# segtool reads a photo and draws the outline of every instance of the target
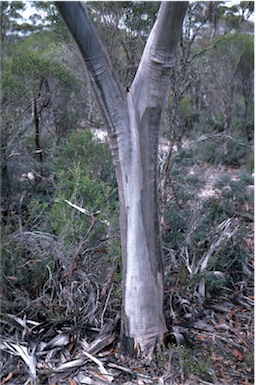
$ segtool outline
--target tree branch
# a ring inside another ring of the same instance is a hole
[[[104,118],[109,129],[114,133],[120,124],[120,120],[124,119],[122,116],[126,103],[126,91],[117,78],[111,64],[103,45],[97,34],[93,25],[89,18],[84,2],[62,1],[56,1],[55,5],[59,11],[70,31],[78,46],[90,75],[90,79]]]
[[[160,8],[158,17],[151,32],[146,45],[134,80],[131,88],[134,88],[136,95],[136,104],[142,102],[143,106],[146,103],[145,98],[150,100],[150,106],[158,107],[163,105],[169,85],[171,69],[175,61],[175,55],[178,39],[179,41],[181,28],[187,7],[188,2],[162,2]]]

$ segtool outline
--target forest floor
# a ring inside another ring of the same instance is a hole
[[[253,208],[248,206],[240,219],[248,222],[247,226],[248,230],[244,241],[247,257],[246,264],[242,267],[244,275],[248,279],[243,279],[221,293],[206,299],[199,307],[191,300],[191,292],[183,296],[185,292],[178,274],[169,265],[168,274],[177,294],[175,312],[177,316],[171,319],[170,304],[173,289],[167,286],[165,292],[166,313],[169,331],[162,350],[156,353],[149,364],[140,359],[124,359],[120,354],[119,343],[121,298],[115,278],[116,274],[115,268],[110,266],[103,282],[96,282],[93,275],[85,275],[81,266],[76,266],[72,273],[72,282],[69,289],[65,289],[65,282],[59,282],[59,287],[67,293],[75,291],[79,303],[79,296],[85,296],[88,300],[82,310],[78,309],[76,315],[59,315],[56,301],[56,316],[49,318],[39,316],[47,306],[53,308],[53,290],[44,289],[39,297],[27,301],[27,306],[23,311],[1,314],[1,373],[0,385],[56,385],[60,384],[71,385],[89,384],[94,385],[108,384],[139,385],[147,384],[160,385],[254,385],[254,300],[253,221],[251,212]],[[219,190],[213,187],[220,174],[227,174],[231,179],[236,180],[238,169],[226,167],[216,167],[205,164],[199,164],[200,169],[205,182],[199,193],[202,198],[218,194]],[[198,172],[198,165],[190,168],[191,175]],[[50,282],[56,291],[56,283]]]
[[[181,336],[181,344],[171,343],[164,348],[162,352],[157,353],[150,365],[145,363],[141,360],[128,360],[120,359],[119,353],[118,332],[117,324],[109,322],[101,329],[83,327],[78,333],[76,324],[68,319],[64,322],[40,322],[14,316],[2,320],[2,331],[4,335],[1,344],[3,350],[2,357],[2,375],[1,384],[49,384],[53,385],[62,384],[72,385],[85,384],[113,384],[138,385],[149,384],[188,385],[215,384],[248,385],[254,383],[253,374],[253,298],[243,296],[238,292],[208,304],[200,317],[187,325],[173,325],[173,334]],[[29,339],[30,348],[23,339],[28,331],[33,331],[33,339]]]

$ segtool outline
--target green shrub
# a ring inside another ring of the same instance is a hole
[[[4,292],[5,302],[9,307],[14,303],[17,309],[22,311],[30,302],[33,298],[40,297],[44,298],[40,305],[44,314],[58,317],[65,312],[70,313],[74,311],[77,302],[76,291],[66,285],[64,272],[71,271],[75,263],[78,269],[86,274],[94,274],[99,283],[105,281],[108,267],[120,259],[120,250],[117,190],[110,153],[107,145],[94,142],[90,132],[84,132],[79,135],[74,133],[67,137],[56,147],[58,158],[54,157],[54,153],[49,152],[45,158],[45,168],[54,175],[49,192],[48,179],[46,176],[37,189],[31,190],[31,198],[28,206],[28,219],[21,235],[17,234],[6,240],[2,260],[3,270],[6,277],[12,277],[4,281]],[[69,306],[65,301],[65,295],[69,296]],[[19,288],[24,294],[21,302]],[[81,283],[85,288],[87,283]],[[86,302],[86,294],[83,299]],[[64,292],[61,288],[65,287]]]
[[[55,263],[53,256],[53,251],[52,238],[28,232],[13,234],[10,241],[4,245],[4,249],[1,255],[2,277],[2,293],[4,300],[2,304],[2,311],[11,313],[14,308],[16,312],[23,311],[29,305],[29,301],[38,298],[42,292],[51,272],[56,269]]]
[[[251,154],[251,150],[249,146],[246,145],[246,143],[241,143],[234,141],[228,141],[226,144],[226,148],[223,157],[223,164],[233,166],[231,165],[240,166],[244,165]]]
[[[254,153],[251,153],[247,158],[245,165],[246,171],[250,173],[253,173],[254,171]]]
[[[115,176],[110,151],[107,145],[103,143],[96,143],[93,139],[89,129],[78,133],[72,133],[60,143],[58,147],[57,156],[52,158],[50,154],[46,161],[46,167],[50,164],[51,170],[55,175],[54,184],[54,189],[50,195],[35,195],[30,204],[30,222],[42,226],[47,232],[51,232],[58,236],[64,236],[66,240],[74,240],[78,241],[86,232],[91,221],[90,214],[100,211],[100,219],[109,220],[108,216],[114,211],[116,211],[117,193]],[[68,204],[66,200],[88,211],[89,215],[85,215],[80,211]],[[99,237],[101,233],[106,226],[101,221],[97,221],[103,225],[98,225]]]
[[[166,259],[167,271],[172,269],[174,265],[178,268],[178,272],[181,296],[197,303],[198,298],[195,294],[202,279],[206,286],[206,298],[210,299],[226,292],[230,285],[244,278],[244,265],[246,261],[246,251],[244,240],[248,231],[246,222],[242,222],[244,217],[250,220],[252,204],[253,200],[253,177],[245,169],[233,175],[222,172],[212,184],[216,194],[208,197],[201,197],[200,192],[205,183],[200,166],[187,167],[180,162],[174,162],[170,175],[169,200],[165,215],[165,219],[169,229],[164,234],[164,242],[166,253]],[[216,248],[208,261],[206,269],[202,275],[199,264],[203,256],[207,254],[224,233],[220,224],[224,223],[230,218],[232,223],[229,231],[233,231],[234,227],[239,226],[239,231],[230,239],[225,236]],[[167,277],[167,286],[169,281]]]
[[[172,366],[178,371],[182,378],[186,378],[192,374],[198,376],[203,379],[207,381],[212,381],[214,374],[214,372],[211,367],[210,363],[205,355],[206,352],[202,349],[201,350],[195,349],[191,349],[183,345],[175,346],[173,345],[171,348],[173,353],[172,354]],[[176,369],[179,368],[179,370]]]
[[[238,172],[238,179],[240,183],[244,186],[249,185],[254,185],[254,179],[250,172],[246,171],[248,170],[242,170]]]
[[[82,169],[85,170],[90,178],[104,182],[114,187],[116,184],[115,173],[110,150],[108,144],[104,143],[99,143],[95,141],[89,128],[78,133],[76,132],[71,133],[66,140],[65,139],[58,150],[58,154],[54,160],[55,169],[61,169],[66,170],[73,167],[73,162],[80,163]]]
[[[58,236],[64,237],[67,242],[79,241],[85,234],[91,222],[91,214],[100,212],[99,218],[105,220],[109,217],[111,212],[115,209],[114,200],[116,193],[115,189],[102,182],[89,178],[87,171],[83,170],[80,163],[71,166],[64,171],[59,171],[56,176],[57,180],[55,184],[55,191],[52,196],[50,205],[43,201],[39,202],[36,197],[30,204],[30,219],[38,217],[39,222],[43,223],[44,230]],[[98,236],[100,237],[106,226],[103,222],[98,221]],[[67,201],[81,208],[86,210],[88,214],[85,214],[68,204]]]
[[[186,150],[187,155],[183,157],[184,159],[188,157],[188,154],[198,162],[199,161],[207,162],[207,163],[215,165],[222,164],[230,166],[240,167],[248,163],[248,167],[252,168],[252,159],[251,161],[252,153],[252,148],[247,141],[234,137],[234,139],[222,137],[224,138],[217,137],[208,139],[198,143],[194,144],[192,148]],[[202,134],[201,130],[197,135],[194,133],[196,139]],[[206,134],[212,134],[212,132],[206,132]]]
[[[254,195],[254,191],[253,187],[254,181],[252,175],[245,170],[241,170],[237,175],[237,177],[232,179],[228,174],[222,174],[214,183],[213,187],[220,190],[223,199],[222,201],[222,205],[225,205],[225,202],[229,202],[232,197],[233,203],[232,205],[235,210],[235,206],[237,203],[242,204],[249,203],[253,203]]]

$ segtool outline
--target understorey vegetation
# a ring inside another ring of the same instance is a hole
[[[1,2],[2,33],[1,122],[1,359],[1,384],[161,384],[253,384],[254,302],[254,238],[254,180],[253,43],[252,2],[241,2],[229,8],[225,2],[199,2],[189,4],[177,53],[167,104],[161,124],[158,155],[159,207],[164,263],[164,308],[167,330],[150,362],[121,355],[120,342],[122,295],[122,249],[120,233],[118,187],[106,130],[79,56],[59,15],[51,2],[34,2],[34,14],[29,23],[21,22],[27,2]],[[88,2],[88,11],[98,33],[108,50],[114,67],[125,86],[132,82],[146,41],[159,9],[159,4],[148,2]]]

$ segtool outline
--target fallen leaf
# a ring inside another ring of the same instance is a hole
[[[112,382],[112,378],[113,377],[109,378],[110,376],[105,375],[107,374],[97,373],[97,375],[108,383]]]
[[[212,352],[211,358],[216,361],[221,361],[225,358],[224,357],[220,356],[217,356],[215,352]]]
[[[232,308],[228,314],[227,313],[226,319],[229,320],[232,318],[234,313],[237,312],[237,309],[233,308],[233,310]]]
[[[244,356],[242,352],[237,349],[233,349],[232,353],[234,357],[240,361],[243,361],[244,360]]]
[[[137,372],[140,373],[144,373],[144,369],[139,367],[133,367],[132,370]]]
[[[221,371],[225,371],[226,370],[226,366],[222,364],[222,363],[217,361],[215,364],[215,366],[219,367],[219,368],[223,370]]]
[[[244,343],[244,340],[241,338],[240,337],[237,341],[239,345],[240,344]]]
[[[77,384],[74,380],[69,377],[67,380],[69,385],[77,385]]]
[[[13,375],[13,373],[11,372],[1,381],[0,385],[2,385],[6,383]]]
[[[206,336],[202,335],[197,335],[194,337],[198,340],[203,341],[206,339]]]
[[[249,238],[245,238],[245,241],[248,247],[249,245],[249,247],[253,246],[254,242],[254,240]]]

